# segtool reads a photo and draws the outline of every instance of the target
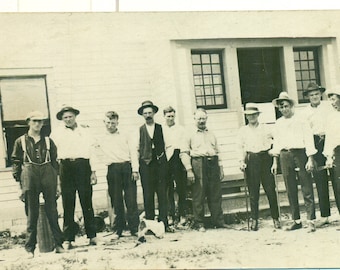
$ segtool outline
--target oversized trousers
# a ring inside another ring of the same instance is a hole
[[[280,158],[281,168],[286,187],[289,202],[292,216],[292,219],[296,220],[300,219],[300,211],[298,199],[298,179],[300,183],[306,209],[307,215],[307,220],[311,220],[315,219],[315,208],[313,188],[312,179],[310,174],[306,171],[305,166],[307,161],[307,157],[304,149],[291,149],[289,150],[281,150],[280,154]]]
[[[26,163],[23,167],[21,178],[24,183],[25,189],[25,202],[27,209],[27,238],[25,248],[28,252],[34,252],[37,241],[37,225],[39,214],[39,196],[41,192],[45,201],[45,205],[44,206],[46,214],[54,239],[56,245],[59,246],[63,243],[63,235],[58,223],[58,218],[56,197],[57,177],[57,173],[50,163],[40,165],[36,164]]]
[[[270,171],[272,163],[272,159],[267,150],[259,153],[252,153],[248,152],[246,158],[246,176],[247,184],[249,191],[250,198],[251,216],[252,219],[258,219],[259,205],[259,199],[260,185],[261,183],[268,199],[270,207],[271,215],[273,219],[278,219],[279,215],[278,210],[277,198],[275,188],[275,181],[273,176]]]
[[[137,191],[136,182],[132,178],[132,171],[130,162],[124,162],[122,163],[113,163],[108,166],[107,176],[108,190],[111,200],[111,204],[113,207],[116,215],[115,222],[116,230],[120,235],[126,226],[126,219],[128,223],[128,227],[132,234],[138,231],[139,220],[137,204]],[[127,219],[125,217],[125,213],[124,200],[126,205],[127,213]]]
[[[68,159],[61,160],[60,169],[60,176],[62,193],[62,197],[64,213],[64,236],[67,241],[75,241],[74,219],[76,195],[77,191],[83,214],[85,229],[88,238],[92,238],[96,236],[96,227],[94,217],[94,212],[92,204],[92,192],[93,194],[92,186],[90,182],[91,172],[91,168],[88,159],[83,159],[79,158],[74,160]]]
[[[333,186],[336,203],[339,212],[340,214],[340,146],[337,146],[334,150],[334,157],[333,178]]]
[[[207,199],[207,203],[211,214],[211,222],[213,226],[222,226],[224,223],[223,214],[221,205],[222,201],[221,189],[220,172],[217,155],[212,157],[192,157],[192,168],[194,173],[195,181],[192,185],[192,196],[194,220],[197,225],[203,225],[204,217],[204,207],[205,199]]]

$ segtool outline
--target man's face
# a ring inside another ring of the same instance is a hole
[[[319,105],[321,101],[321,91],[319,90],[312,90],[314,91],[310,91],[307,95],[307,96],[309,99],[309,100],[312,105]]]
[[[340,111],[340,96],[335,94],[334,94],[330,96],[329,99],[331,103],[331,104],[335,110],[336,109],[338,111]]]
[[[246,114],[246,118],[250,124],[254,124],[258,123],[258,121],[259,113],[256,113],[252,114]]]
[[[113,119],[105,118],[104,122],[107,130],[108,132],[113,133],[117,131],[118,121],[118,119],[116,118]]]
[[[201,130],[202,130],[206,129],[207,115],[203,112],[200,111],[196,112],[194,119],[195,119],[197,128]]]
[[[291,103],[289,101],[283,100],[285,101],[281,101],[278,108],[281,113],[285,118],[289,118],[293,116],[293,112]]]
[[[146,107],[148,108],[144,108],[143,111],[143,115],[144,119],[148,122],[148,121],[152,121],[154,117],[155,114],[153,109],[150,107]]]
[[[29,129],[34,131],[36,132],[40,132],[43,125],[43,120],[32,119],[34,120],[29,120],[28,125],[29,125]]]
[[[67,127],[74,127],[76,123],[76,115],[72,112],[64,112],[62,116],[62,119]]]
[[[164,117],[167,125],[169,126],[173,126],[175,123],[175,112],[169,112],[165,113]]]

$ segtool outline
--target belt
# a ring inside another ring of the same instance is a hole
[[[289,152],[298,151],[305,150],[305,148],[291,148],[289,149],[281,149],[282,152]]]
[[[204,156],[200,157],[191,157],[194,159],[200,159],[210,161],[212,161],[218,158],[217,156]]]
[[[260,152],[255,152],[247,151],[247,154],[267,154],[269,150],[268,148],[268,150],[258,151]]]
[[[61,161],[68,162],[84,161],[89,160],[90,159],[82,158],[64,158],[66,159],[61,159]]]

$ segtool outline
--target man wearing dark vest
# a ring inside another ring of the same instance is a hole
[[[154,122],[154,116],[158,109],[151,101],[144,101],[138,110],[138,114],[143,116],[145,120],[145,124],[142,125],[139,130],[139,143],[138,147],[139,153],[139,158],[141,181],[143,190],[143,194],[145,213],[145,218],[149,220],[154,220],[155,216],[155,203],[154,199],[155,193],[157,194],[159,215],[158,216],[158,221],[162,221],[164,223],[166,232],[172,230],[168,227],[167,212],[167,186],[166,182],[167,162],[165,151],[165,145],[163,135],[162,126]]]

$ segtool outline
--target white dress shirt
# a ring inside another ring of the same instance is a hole
[[[337,111],[333,110],[333,112],[327,117],[326,122],[326,133],[324,150],[323,154],[327,157],[332,157],[334,153],[333,154],[334,149],[338,146],[340,146],[340,111]]]
[[[169,127],[169,126],[165,124],[166,125],[162,125],[165,144],[166,156],[169,161],[173,154],[175,149],[180,149],[181,145],[183,144],[184,134],[184,129],[181,125],[175,124],[173,126]]]
[[[312,131],[308,123],[300,118],[294,115],[290,118],[280,117],[276,122],[273,128],[273,148],[270,152],[277,157],[282,149],[301,149],[305,148],[307,156],[314,155],[317,151],[314,146],[314,140]]]
[[[117,130],[116,132],[112,133],[106,131],[105,135],[102,137],[100,139],[99,145],[105,156],[104,160],[106,165],[111,165],[109,164],[116,163],[131,162],[132,170],[134,172],[138,172],[139,168],[137,150],[136,146],[133,145],[132,141],[127,134],[121,132]]]
[[[239,129],[238,136],[238,145],[240,150],[239,153],[239,160],[244,160],[246,152],[258,153],[262,151],[266,151],[270,149],[272,144],[272,136],[270,128],[265,124],[259,124],[255,127],[250,125],[243,126]]]

